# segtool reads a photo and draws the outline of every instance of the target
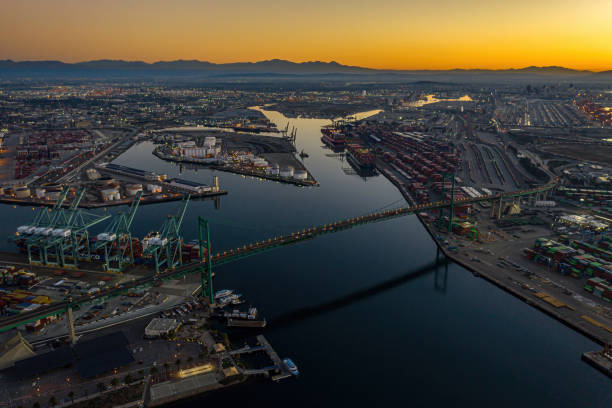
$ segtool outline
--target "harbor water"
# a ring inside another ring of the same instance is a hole
[[[264,334],[281,357],[289,357],[299,366],[300,377],[279,382],[253,382],[175,405],[183,407],[216,404],[275,407],[380,406],[395,404],[418,407],[536,407],[612,407],[612,382],[580,360],[581,352],[598,349],[598,345],[455,264],[435,267],[436,247],[414,215],[355,228],[263,253],[216,269],[215,287],[239,290],[266,317],[269,326],[252,334]],[[135,145],[114,162],[205,183],[212,183],[213,174],[219,176],[221,187],[229,191],[216,208],[214,200],[191,201],[181,230],[187,241],[197,237],[197,216],[210,220],[214,252],[341,219],[406,205],[401,195],[383,176],[359,177],[342,156],[322,147],[320,127],[330,123],[326,120],[286,118],[275,111],[265,114],[281,128],[288,124],[297,128],[296,150],[309,153],[303,162],[321,186],[303,187],[164,162],[151,154],[154,147],[149,141]],[[133,224],[137,237],[161,226],[166,215],[177,212],[179,201],[140,207]],[[4,220],[0,232],[7,236],[33,216],[31,207],[2,206]]]

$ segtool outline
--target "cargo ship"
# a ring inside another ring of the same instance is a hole
[[[338,129],[334,127],[324,127],[320,129],[323,135],[321,139],[325,144],[333,148],[337,148],[344,147],[346,143],[346,140],[342,132]]]
[[[360,170],[374,170],[376,165],[376,158],[374,152],[370,149],[358,144],[348,144],[347,147],[347,151],[346,155],[347,159],[352,165],[357,167]]]

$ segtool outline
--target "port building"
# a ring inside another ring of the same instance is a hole
[[[178,328],[178,323],[176,319],[155,318],[145,327],[145,338],[158,338],[162,337],[167,336],[171,333]]]

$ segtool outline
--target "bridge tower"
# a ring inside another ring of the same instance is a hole
[[[207,297],[209,305],[214,304],[213,282],[212,275],[212,263],[211,246],[209,222],[198,216],[199,244],[200,249],[199,253],[201,262],[204,258],[204,249],[206,252],[206,263],[205,267],[201,268],[201,289],[202,297]],[[206,240],[203,242],[203,228],[205,231]]]
[[[66,320],[68,327],[68,332],[70,341],[73,346],[76,342],[76,338],[74,324],[74,320],[73,311],[72,307],[70,303],[67,303],[66,316]]]
[[[105,270],[111,272],[123,272],[124,268],[134,263],[134,251],[131,232],[130,228],[141,199],[143,192],[139,191],[135,197],[127,213],[119,212],[111,222],[104,232],[97,235],[97,241],[94,247],[95,251],[103,247],[105,256]]]
[[[454,201],[455,179],[455,173],[443,173],[442,176],[442,192],[441,190],[442,201],[444,201],[445,191],[445,185],[448,178],[451,182],[450,199],[449,212],[448,233],[452,232],[452,224],[454,216]],[[442,226],[444,209],[442,206],[439,213],[438,224],[441,229]]]

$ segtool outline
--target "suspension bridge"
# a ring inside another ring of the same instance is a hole
[[[199,243],[199,261],[181,265],[173,262],[166,262],[167,270],[157,270],[151,275],[105,288],[95,294],[67,298],[64,302],[60,302],[9,317],[0,319],[0,333],[50,316],[56,316],[66,313],[68,317],[70,333],[74,332],[71,316],[73,308],[118,296],[133,290],[139,290],[158,285],[162,282],[176,279],[188,275],[199,273],[201,278],[202,294],[210,303],[214,303],[212,268],[285,246],[312,239],[318,236],[338,232],[360,225],[383,221],[412,214],[437,210],[449,209],[448,225],[450,229],[453,217],[453,208],[481,202],[490,202],[492,207],[491,214],[501,216],[501,209],[504,202],[527,196],[533,196],[537,199],[545,197],[558,184],[558,178],[545,185],[525,190],[457,199],[451,196],[451,200],[433,202],[375,212],[369,214],[337,221],[296,231],[286,235],[282,235],[213,254],[211,250],[210,230],[208,221],[198,217]],[[179,222],[170,219],[172,237],[176,237],[184,214],[187,198],[178,215]],[[116,224],[123,227],[118,229],[125,232],[125,226],[131,224],[135,207],[133,206],[126,221]],[[166,244],[159,241],[158,247]],[[171,245],[177,245],[175,240]]]

